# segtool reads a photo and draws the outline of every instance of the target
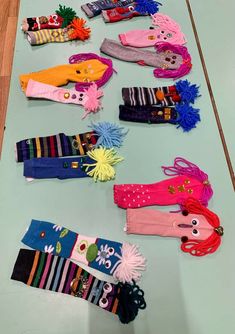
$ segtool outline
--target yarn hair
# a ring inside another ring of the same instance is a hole
[[[192,67],[191,58],[190,54],[189,54],[187,49],[185,46],[177,45],[173,45],[170,43],[163,42],[165,43],[157,43],[155,44],[155,48],[157,52],[161,52],[170,51],[176,54],[177,54],[181,55],[182,59],[182,63],[178,69],[170,70],[165,69],[157,68],[153,71],[155,77],[160,78],[178,78],[182,77],[186,75],[190,72]]]
[[[69,62],[70,64],[74,64],[82,62],[87,60],[96,59],[109,67],[107,69],[99,80],[95,81],[96,85],[99,87],[103,86],[111,77],[113,73],[114,72],[112,60],[105,58],[99,56],[93,53],[80,53],[82,54],[77,54],[73,55],[69,58]],[[77,82],[74,88],[78,91],[82,91],[92,85],[92,82]]]
[[[181,246],[181,250],[184,252],[189,253],[194,256],[204,256],[213,253],[217,250],[220,245],[221,241],[221,236],[214,230],[220,226],[220,221],[218,216],[205,207],[200,204],[195,198],[188,198],[184,204],[184,209],[188,211],[189,213],[194,214],[199,214],[204,216],[208,222],[214,229],[211,235],[205,240],[200,240],[202,241],[197,240],[189,239],[185,242],[182,242]]]

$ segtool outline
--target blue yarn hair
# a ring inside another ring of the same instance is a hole
[[[196,124],[200,121],[201,121],[199,113],[199,109],[196,109],[192,107],[187,104],[179,104],[176,106],[176,110],[178,114],[178,117],[175,123],[178,124],[177,128],[181,127],[182,128],[184,132],[189,132],[191,129],[196,128]]]
[[[162,5],[162,4],[153,0],[136,0],[135,3],[136,3],[135,10],[141,14],[154,14],[158,12],[159,10],[159,6]]]
[[[125,137],[128,131],[121,127],[113,123],[107,122],[100,122],[96,124],[92,123],[89,127],[92,128],[99,137],[95,147],[101,146],[106,148],[119,147],[123,144],[124,137]]]
[[[125,324],[127,324],[135,319],[135,318],[138,314],[139,309],[143,309],[142,310],[146,308],[146,303],[144,297],[144,293],[134,281],[133,282],[132,284],[127,283],[123,284],[124,283],[118,283],[118,286],[120,290],[118,297],[119,302],[118,305],[117,313],[121,322]]]
[[[199,86],[195,85],[197,84],[192,84],[187,80],[179,80],[175,85],[177,90],[180,95],[181,99],[182,102],[187,103],[194,103],[196,98],[200,97],[201,96],[199,93]]]

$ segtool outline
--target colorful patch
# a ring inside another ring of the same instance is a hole
[[[62,238],[63,238],[68,234],[69,230],[65,228],[66,229],[61,230],[63,231],[61,232],[59,237]]]
[[[96,244],[91,244],[88,249],[87,252],[86,257],[87,261],[91,262],[95,260],[94,259],[97,257],[98,252],[98,248]]]
[[[62,248],[61,243],[58,241],[56,245],[56,253],[59,254],[61,252]]]
[[[89,261],[87,259],[87,253],[91,245],[95,244],[96,242],[96,238],[88,237],[82,235],[78,235],[77,238],[77,239],[71,253],[71,258],[79,262],[81,262],[87,265],[88,265]]]

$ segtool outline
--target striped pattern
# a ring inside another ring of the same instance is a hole
[[[122,94],[123,100],[125,105],[136,106],[154,105],[169,106],[173,106],[176,104],[175,103],[170,96],[166,96],[167,95],[169,94],[169,87],[165,86],[165,87],[150,88],[144,87],[135,87],[123,88],[122,90]],[[161,91],[164,93],[165,97],[164,100],[161,100],[157,99],[156,94],[157,91]]]
[[[28,39],[31,45],[38,45],[53,42],[66,42],[70,40],[70,39],[67,32],[64,31],[64,29],[42,29],[42,30],[26,32],[28,36]]]
[[[16,143],[16,162],[22,162],[26,160],[34,158],[47,157],[56,157],[71,156],[86,155],[87,151],[91,150],[98,140],[98,136],[93,132],[88,132],[80,134],[71,136],[67,136],[62,133],[55,135],[45,137],[41,137],[26,139]]]
[[[73,284],[73,289],[80,292],[77,296],[99,306],[100,299],[102,299],[104,291],[103,290],[103,286],[108,283],[98,279],[74,263],[64,258],[43,252],[23,249],[21,249],[17,258],[11,278],[15,280],[21,281],[32,287],[68,294],[74,296],[74,294],[70,288],[72,280],[77,279]],[[104,308],[105,310],[116,314],[118,309],[118,298],[119,288],[115,285],[111,283],[112,289],[111,294],[107,296],[109,302],[108,306]]]

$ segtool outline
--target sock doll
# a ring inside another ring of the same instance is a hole
[[[47,43],[56,42],[65,42],[75,40],[79,40],[84,41],[90,38],[91,29],[85,26],[86,22],[84,19],[80,18],[74,18],[70,25],[69,24],[66,28],[52,29],[47,29],[35,31],[27,31],[26,33],[28,42],[32,45],[39,45]]]
[[[123,160],[123,158],[117,155],[114,149],[106,149],[101,147],[88,152],[87,151],[87,156],[71,158],[35,158],[28,160],[24,160],[24,175],[28,181],[32,181],[34,179],[42,179],[55,178],[59,179],[78,178],[89,177],[93,178],[95,182],[98,180],[104,182],[109,181],[115,178],[115,171],[112,166]]]
[[[88,151],[98,147],[102,147],[110,149],[114,147],[121,147],[121,146],[128,131],[114,123],[106,122],[101,122],[97,123],[91,123],[89,127],[92,131],[73,135],[65,135],[63,132],[56,135],[52,135],[45,137],[28,138],[20,141],[15,144],[15,157],[17,162],[22,162],[29,159],[45,157],[48,158],[72,156],[81,156],[86,155]]]
[[[200,121],[199,109],[196,109],[186,104],[178,104],[174,107],[170,107],[146,106],[131,106],[119,105],[119,119],[125,121],[137,122],[141,123],[156,124],[168,123],[176,125],[177,128],[182,128],[184,132],[188,132],[195,128],[196,128],[196,124]]]
[[[174,21],[170,17],[163,14],[152,14],[153,20],[153,24],[155,24],[155,28],[151,27],[147,30],[132,30],[125,33],[119,34],[119,38],[121,42],[124,46],[141,47],[148,47],[153,46],[157,43],[167,42],[176,45],[182,45],[186,43],[186,39],[184,34],[183,34],[179,25]]]
[[[178,204],[182,206],[186,199],[192,196],[206,207],[213,194],[213,191],[208,179],[208,175],[204,172],[196,165],[178,156],[174,161],[174,166],[162,167],[164,174],[171,177],[165,180],[151,184],[132,184],[114,185],[114,201],[120,208],[136,208],[154,205],[173,205]]]
[[[169,43],[160,43],[155,45],[156,50],[157,52],[146,50],[141,50],[136,48],[125,46],[113,40],[105,39],[104,40],[100,48],[100,51],[112,57],[129,62],[134,62],[140,65],[146,65],[151,66],[156,68],[153,72],[155,77],[164,78],[178,78],[183,76],[189,73],[192,66],[191,61],[191,57],[188,52],[186,47],[177,45],[173,45]]]
[[[175,106],[180,103],[183,104],[187,104],[194,103],[197,98],[200,97],[199,88],[196,84],[192,84],[187,80],[178,80],[174,85],[170,86],[156,87],[152,88],[144,87],[134,87],[122,88],[122,96],[124,104],[128,106],[137,106],[156,105],[168,107],[169,106]]]
[[[126,243],[121,243],[100,238],[84,236],[71,231],[66,228],[48,222],[33,220],[32,221],[27,231],[22,240],[25,245],[37,250],[47,252],[54,255],[58,255],[85,264],[90,267],[106,274],[111,275],[117,280],[123,283],[128,282],[132,283],[132,280],[139,280],[141,276],[140,271],[145,270],[145,259],[139,252],[136,246]]]
[[[142,14],[136,10],[136,5],[134,2],[129,5],[130,6],[122,7],[118,7],[111,9],[106,10],[102,10],[102,17],[105,23],[111,23],[118,22],[124,20],[129,20],[135,17],[140,16],[144,16],[149,14],[146,13]]]
[[[79,266],[67,259],[59,256],[32,250],[24,249],[20,249],[11,277],[12,280],[19,281],[29,286],[42,289],[66,294],[86,300],[104,310],[118,315],[120,321],[126,324],[134,320],[138,313],[138,311],[146,308],[144,293],[136,284],[122,283],[115,284],[100,280]]]
[[[64,28],[68,26],[76,16],[76,13],[72,8],[59,5],[59,10],[56,10],[54,14],[47,16],[34,17],[30,18],[25,18],[22,23],[21,28],[24,32],[27,31],[35,31],[43,29],[53,29]]]
[[[62,86],[67,84],[70,82],[76,82],[76,90],[80,91],[90,86],[94,81],[97,85],[99,87],[106,83],[112,75],[113,71],[112,65],[112,61],[108,59],[100,57],[94,54],[90,53],[80,54],[71,56],[69,60],[70,64],[61,65],[57,66],[44,70],[27,74],[20,75],[20,82],[22,90],[26,91],[28,83],[30,79],[43,83],[54,86]]]
[[[214,213],[200,204],[195,198],[188,198],[184,204],[182,213],[169,213],[156,210],[138,209],[127,209],[127,221],[126,230],[128,234],[134,234],[157,235],[165,237],[176,237],[181,238],[182,243],[181,246],[181,250],[194,256],[204,256],[213,253],[219,248],[221,241],[221,237],[223,234],[223,228],[220,224],[219,217]]]
[[[83,120],[90,112],[97,113],[102,107],[100,99],[103,95],[103,91],[97,87],[98,86],[94,83],[89,87],[82,92],[78,92],[74,89],[59,88],[55,86],[49,85],[35,81],[30,79],[28,83],[27,88],[25,93],[26,97],[33,98],[38,98],[45,99],[67,104],[75,104],[83,106],[85,111],[82,117]]]

